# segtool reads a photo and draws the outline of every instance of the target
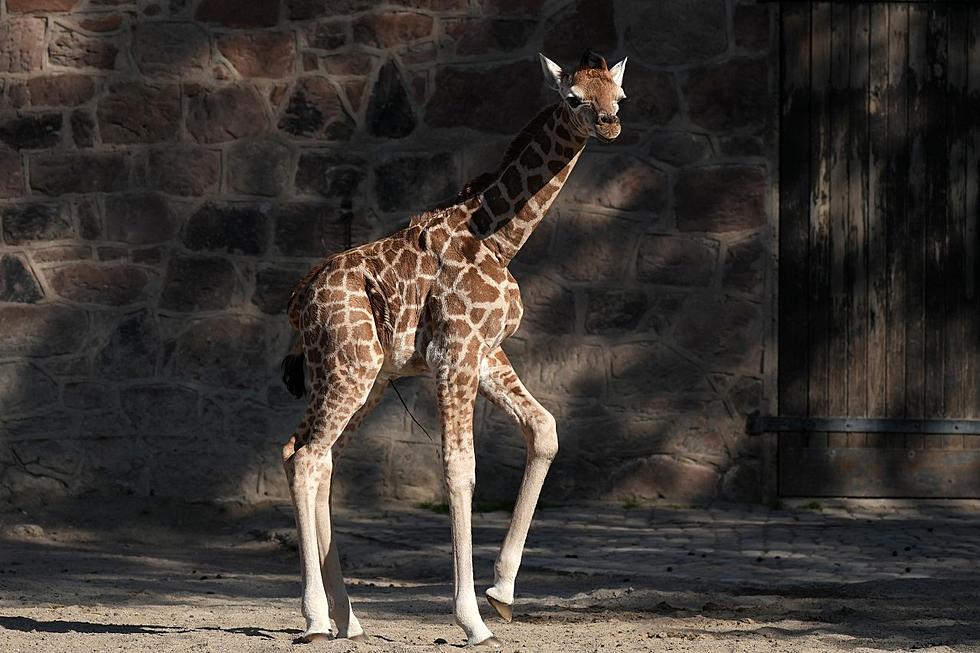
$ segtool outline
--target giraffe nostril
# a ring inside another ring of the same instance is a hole
[[[603,124],[618,124],[619,120],[618,116],[610,113],[599,113],[599,122]]]

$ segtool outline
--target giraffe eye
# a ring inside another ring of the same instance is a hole
[[[568,103],[571,108],[576,108],[580,106],[584,103],[580,98],[573,94],[569,94],[566,98],[566,102]]]

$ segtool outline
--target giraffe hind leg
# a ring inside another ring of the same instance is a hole
[[[324,584],[323,568],[330,552],[331,529],[329,495],[333,464],[333,446],[340,437],[351,419],[367,400],[383,363],[383,352],[372,328],[370,338],[343,343],[327,337],[326,342],[336,344],[328,350],[317,350],[314,357],[306,356],[317,363],[308,367],[310,391],[306,416],[298,431],[284,448],[284,464],[294,508],[299,542],[303,591],[302,598],[302,611],[307,626],[297,642],[306,642],[326,636],[331,630],[330,612]],[[334,325],[315,325],[304,334],[308,342],[319,343],[323,329],[332,329]],[[353,321],[349,316],[336,316],[349,324]]]

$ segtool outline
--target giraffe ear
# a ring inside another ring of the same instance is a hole
[[[622,87],[623,78],[628,57],[626,57],[610,69],[610,73],[614,82],[618,85]]]
[[[561,84],[562,69],[557,64],[546,57],[539,52],[539,56],[546,83],[551,88],[555,90],[560,90]]]

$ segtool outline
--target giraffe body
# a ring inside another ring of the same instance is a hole
[[[625,60],[610,70],[602,59],[588,53],[576,71],[568,75],[542,56],[544,70],[565,100],[542,111],[513,142],[500,169],[467,187],[454,202],[420,215],[395,234],[330,257],[306,274],[289,301],[289,320],[298,331],[306,374],[307,413],[282,453],[296,514],[303,574],[303,612],[308,626],[301,640],[310,641],[332,630],[339,637],[360,637],[364,633],[350,607],[331,534],[329,493],[334,458],[394,378],[424,374],[435,376],[443,440],[443,458],[453,535],[455,587],[453,613],[471,645],[500,645],[480,617],[473,586],[470,508],[475,480],[472,422],[474,401],[478,392],[512,416],[521,426],[528,449],[527,465],[510,527],[495,568],[495,584],[486,592],[492,606],[509,621],[516,575],[530,522],[548,468],[558,449],[555,419],[527,392],[499,345],[518,329],[524,311],[517,282],[506,267],[546,213],[578,159],[590,135],[609,141],[619,134],[617,111]]]

